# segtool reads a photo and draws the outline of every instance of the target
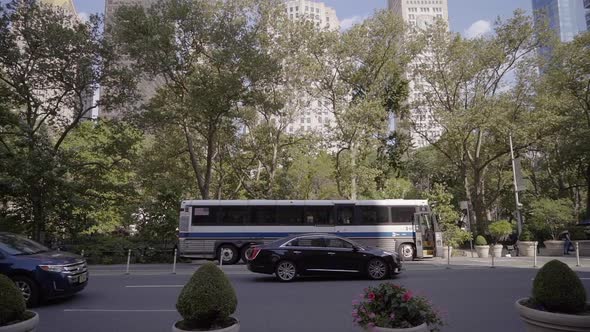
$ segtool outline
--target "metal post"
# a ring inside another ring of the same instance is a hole
[[[172,274],[176,274],[176,270],[177,254],[177,250],[175,247],[174,251],[173,264],[173,269]]]
[[[451,246],[449,245],[446,247],[448,248],[447,251],[447,269],[450,269],[450,262],[451,250]]]
[[[126,269],[126,274],[129,274],[130,263],[131,253],[131,249],[129,249],[128,252],[127,264]]]
[[[576,261],[579,262],[575,265],[578,266],[583,266],[581,265],[580,264],[580,242],[576,241]]]
[[[509,137],[511,156],[512,161],[513,179],[515,198],[516,210],[516,214],[515,216],[517,221],[518,231],[518,237],[519,239],[522,232],[522,225],[520,215],[520,204],[519,200],[518,187],[516,175],[516,164],[514,156],[513,143],[511,134],[510,133]]]
[[[219,265],[221,268],[223,264],[222,265],[223,257],[223,250],[220,250]]]
[[[534,246],[534,263],[533,267],[536,268],[537,266],[537,244],[535,241]]]
[[[495,258],[494,253],[492,250],[492,254],[491,256],[492,260],[492,264],[491,268],[495,268]]]
[[[81,254],[81,255],[83,258],[85,253],[84,249],[82,249]]]

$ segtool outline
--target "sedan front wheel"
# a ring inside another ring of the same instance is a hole
[[[388,267],[385,262],[381,259],[374,259],[369,262],[369,263],[367,267],[367,272],[370,279],[377,280],[382,280],[388,275],[389,271]]]
[[[287,261],[280,261],[277,265],[275,269],[275,274],[278,279],[283,282],[289,282],[294,280],[297,274],[296,267],[293,262]]]

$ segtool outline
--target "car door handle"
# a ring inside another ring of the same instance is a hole
[[[295,254],[301,254],[301,251],[294,251]]]
[[[328,252],[329,255],[334,255],[337,253],[333,252]]]

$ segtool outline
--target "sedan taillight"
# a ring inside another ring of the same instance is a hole
[[[261,249],[257,247],[251,247],[246,253],[246,258],[251,261],[255,259],[258,255],[260,253]]]

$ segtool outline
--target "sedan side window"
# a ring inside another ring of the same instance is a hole
[[[354,247],[348,242],[344,241],[340,239],[334,238],[329,238],[325,239],[326,243],[326,247],[335,248],[344,248],[351,249]]]
[[[296,246],[301,247],[324,247],[324,242],[322,238],[318,237],[308,237],[306,238],[300,238],[296,240]]]

